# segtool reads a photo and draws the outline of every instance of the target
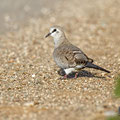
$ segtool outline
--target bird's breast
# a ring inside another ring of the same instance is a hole
[[[64,56],[65,55],[61,53],[61,51],[55,49],[53,53],[53,57],[56,64],[61,68],[67,68],[68,67],[68,63]]]

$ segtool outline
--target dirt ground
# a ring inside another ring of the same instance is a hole
[[[74,0],[65,0],[67,1],[62,1],[58,4],[56,6],[55,10],[51,12],[44,9],[44,15],[38,18],[30,18],[24,28],[22,25],[20,29],[13,32],[8,32],[0,36],[0,57],[1,55],[0,64],[0,120],[104,120],[106,115],[105,113],[108,111],[113,111],[117,112],[118,108],[120,105],[120,99],[115,99],[113,92],[115,83],[114,79],[120,72],[120,4],[120,0]],[[95,63],[96,64],[107,69],[111,71],[110,74],[95,70],[91,69],[85,69],[81,71],[79,77],[76,79],[72,79],[60,80],[60,77],[57,73],[58,68],[54,62],[52,57],[52,53],[54,48],[54,44],[52,38],[45,39],[44,36],[49,32],[49,28],[54,25],[59,25],[64,27],[66,35],[71,42],[81,48],[89,57],[94,59]]]

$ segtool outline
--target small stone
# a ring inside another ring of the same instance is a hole
[[[35,74],[33,74],[32,76],[34,79],[35,75]]]
[[[118,114],[114,111],[106,111],[105,113],[104,111],[104,116],[109,117],[110,116],[114,116]]]
[[[27,102],[23,104],[25,105],[23,106],[29,106],[27,107],[32,106],[34,105],[34,102]]]
[[[84,91],[87,91],[87,88],[84,88]]]

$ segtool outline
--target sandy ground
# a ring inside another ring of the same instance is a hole
[[[114,79],[120,72],[120,8],[120,0],[78,0],[74,1],[70,0],[66,0],[66,1],[59,3],[56,7],[54,12],[44,10],[44,16],[37,18],[29,18],[27,27],[22,27],[18,30],[14,32],[9,32],[5,34],[0,36],[0,57],[1,55],[0,64],[0,120],[104,120],[106,111],[117,111],[120,104],[120,99],[116,99],[113,94],[113,91],[115,83]],[[60,80],[60,77],[57,73],[58,68],[53,61],[52,54],[54,46],[52,38],[45,39],[44,37],[46,33],[48,33],[50,26],[54,25],[56,24],[64,27],[67,36],[71,42],[79,47],[90,57],[94,59],[95,63],[111,71],[111,73],[109,74],[99,71],[90,69],[84,69],[84,71],[81,71],[79,77],[76,79],[72,79]]]

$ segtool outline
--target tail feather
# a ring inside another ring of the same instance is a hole
[[[86,66],[86,67],[91,68],[92,68],[103,71],[109,73],[111,72],[107,70],[94,64],[89,62],[88,62]]]

